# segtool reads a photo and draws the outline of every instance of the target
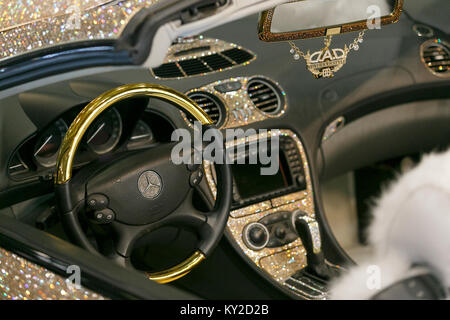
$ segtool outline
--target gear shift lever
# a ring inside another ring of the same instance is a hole
[[[304,212],[300,210],[298,210],[292,213],[292,223],[294,227],[301,239],[306,252],[307,264],[305,271],[311,275],[326,281],[330,280],[334,276],[336,275],[336,270],[331,268],[325,261],[321,246],[321,240],[318,221],[317,220],[309,216]]]

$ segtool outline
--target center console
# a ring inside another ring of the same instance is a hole
[[[309,299],[326,299],[326,285],[319,279],[299,277],[299,272],[307,267],[307,253],[292,218],[299,212],[311,221],[315,221],[315,212],[311,179],[307,158],[302,143],[295,133],[289,130],[279,130],[279,170],[275,175],[269,176],[260,175],[260,166],[256,164],[236,164],[232,166],[234,179],[233,198],[233,207],[227,225],[227,232],[249,261],[265,272],[272,278],[299,296]],[[205,163],[205,174],[210,190],[215,198],[216,188],[214,169],[209,163]],[[240,144],[248,144],[256,140],[269,138],[256,135],[227,144],[227,148],[235,147]],[[317,222],[311,229],[313,243],[320,246],[320,236]]]

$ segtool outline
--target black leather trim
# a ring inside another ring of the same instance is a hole
[[[330,138],[322,143],[321,148],[325,165],[321,174],[321,179],[327,180],[349,171],[369,165],[375,162],[406,155],[445,149],[450,145],[450,125],[449,127],[450,113],[449,100],[443,100],[440,104],[438,99],[424,102],[416,102],[380,110],[367,115],[347,124]]]

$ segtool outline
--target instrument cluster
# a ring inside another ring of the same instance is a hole
[[[77,151],[75,167],[79,167],[101,157],[112,153],[151,146],[158,143],[158,138],[155,134],[156,126],[170,126],[167,121],[161,121],[161,116],[152,113],[147,107],[147,99],[141,99],[142,106],[136,113],[136,106],[128,109],[126,104],[119,104],[102,113],[89,127]],[[9,162],[9,174],[12,179],[20,181],[38,177],[48,180],[52,179],[55,168],[60,147],[70,125],[74,121],[77,114],[82,110],[82,106],[71,109],[29,138],[15,151]]]

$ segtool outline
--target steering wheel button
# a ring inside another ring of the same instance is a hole
[[[100,224],[106,224],[111,222],[114,220],[115,216],[114,212],[110,209],[106,209],[99,211],[95,212],[93,216],[94,218],[95,223]]]
[[[193,187],[197,186],[201,181],[202,180],[203,174],[202,170],[198,170],[194,172],[190,175],[190,185]]]
[[[89,209],[96,211],[102,210],[106,208],[107,208],[109,202],[107,197],[105,195],[101,194],[93,194],[88,197],[87,204]]]

